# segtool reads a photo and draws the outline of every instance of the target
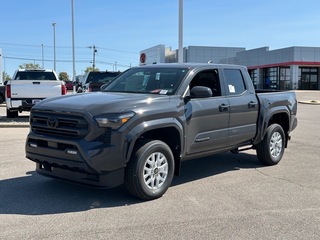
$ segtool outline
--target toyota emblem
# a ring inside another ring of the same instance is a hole
[[[59,122],[57,118],[52,117],[48,119],[47,122],[47,126],[51,128],[57,128],[59,124]]]

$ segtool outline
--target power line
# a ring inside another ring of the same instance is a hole
[[[33,58],[27,58],[13,57],[9,57],[3,56],[3,59],[23,60],[30,61],[40,61],[49,62],[53,62],[54,60],[43,59]],[[97,61],[96,61],[96,63],[108,65],[115,65],[115,64],[120,67],[131,67],[131,65],[121,64],[120,64],[116,62]],[[86,60],[82,59],[84,60],[76,60],[76,62],[81,63],[92,63],[92,60]],[[71,60],[61,60],[57,59],[56,62],[62,62],[69,63],[73,61]]]
[[[41,44],[37,45],[24,44],[6,43],[0,43],[0,45],[18,46],[25,47],[33,47],[37,48],[41,47]],[[137,52],[130,51],[126,50],[122,50],[109,48],[101,47],[95,47],[98,49],[106,50],[111,51],[125,53],[133,54],[137,54]],[[70,49],[73,47],[69,46],[56,46],[56,48],[61,48]],[[86,49],[89,47],[85,47],[81,46],[80,47],[76,47],[74,48],[81,49]],[[42,45],[45,47],[53,48],[55,46],[47,45]]]

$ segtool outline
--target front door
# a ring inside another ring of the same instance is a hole
[[[218,71],[214,69],[199,72],[190,83],[190,88],[197,86],[202,86],[209,87],[213,93],[213,97],[203,98],[194,98],[189,100],[186,104],[185,108],[186,110],[185,115],[187,123],[186,126],[186,145],[187,155],[210,151],[221,148],[226,147],[228,142],[229,107],[229,103],[226,97],[222,96],[219,77],[218,76]]]

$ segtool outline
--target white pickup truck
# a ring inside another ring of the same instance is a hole
[[[8,81],[6,87],[6,98],[7,114],[7,118],[13,118],[18,116],[18,112],[26,111],[30,111],[33,106],[40,101],[46,98],[54,96],[65,95],[67,92],[64,82],[59,80],[57,75],[54,70],[40,70],[18,69],[14,74],[11,80]]]

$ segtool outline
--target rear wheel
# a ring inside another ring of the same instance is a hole
[[[11,111],[8,109],[7,108],[6,113],[7,118],[13,118],[18,117],[18,111]]]
[[[158,140],[149,140],[145,141],[139,145],[136,151],[133,155],[126,168],[125,179],[125,184],[128,191],[133,195],[144,200],[150,200],[158,198],[162,196],[167,190],[171,184],[173,178],[174,172],[174,160],[172,152],[169,146],[163,142]]]
[[[256,148],[258,158],[260,162],[266,165],[275,165],[279,163],[284,153],[285,145],[285,135],[283,130],[281,126],[277,124],[273,124],[268,127],[268,128],[263,140],[257,145],[257,150]]]

